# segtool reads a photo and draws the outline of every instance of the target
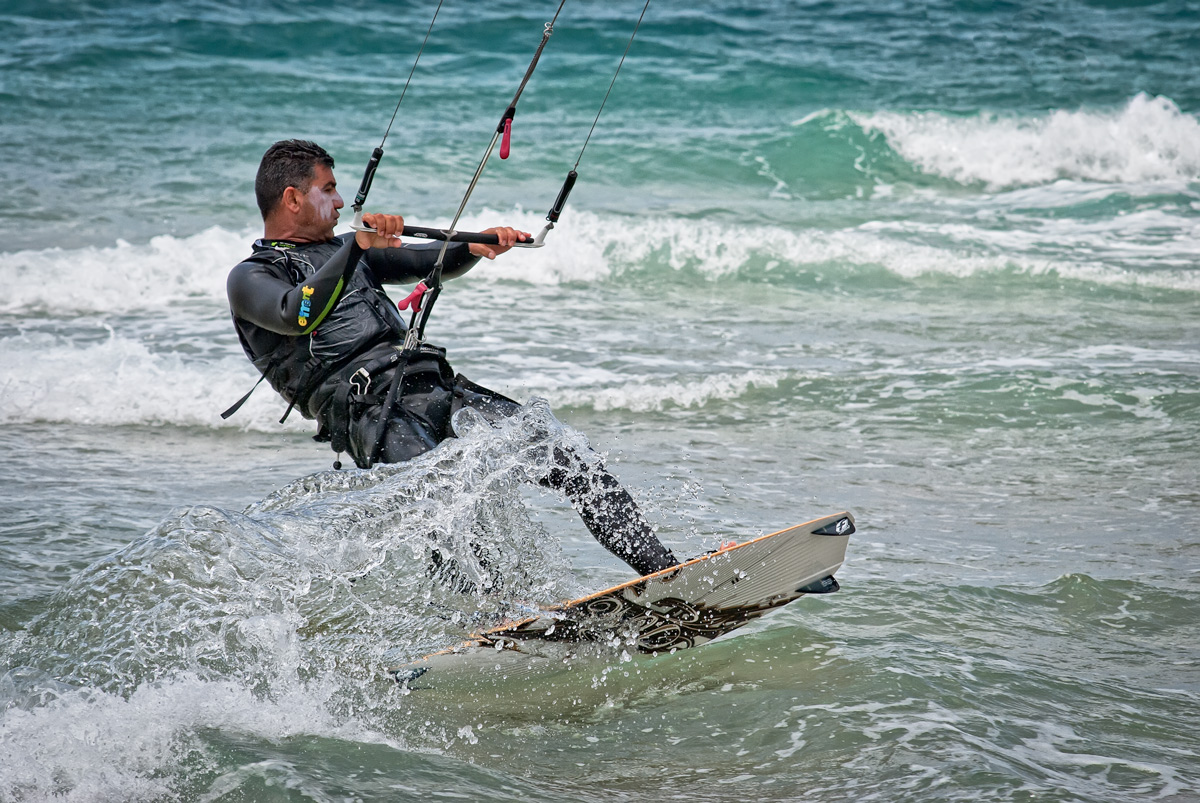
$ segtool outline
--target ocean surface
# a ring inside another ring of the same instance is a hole
[[[334,472],[332,452],[264,386],[227,422],[218,416],[256,380],[230,324],[224,279],[261,231],[252,185],[260,154],[277,138],[310,137],[329,148],[348,199],[385,128],[434,11],[435,3],[5,0],[0,14],[0,801],[1169,801],[1200,801],[1200,4],[1192,2],[653,1],[579,168],[580,181],[544,249],[512,252],[447,285],[426,332],[470,378],[530,404],[528,414],[497,430],[475,427],[411,464]],[[721,641],[671,656],[631,657],[617,646],[550,678],[403,689],[383,672],[514,614],[628,579],[630,570],[595,543],[564,499],[521,484],[523,436],[536,429],[588,442],[605,457],[679,556],[847,509],[858,519],[836,594],[806,597]],[[446,0],[393,128],[368,206],[421,225],[446,226],[558,3]],[[581,146],[643,4],[568,0],[516,114],[511,159],[491,160],[459,228],[509,223],[536,232]],[[468,575],[483,577],[479,555],[503,570],[504,586],[466,596],[428,571],[432,538],[448,539]]]

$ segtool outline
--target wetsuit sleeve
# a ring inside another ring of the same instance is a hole
[[[295,284],[280,278],[269,263],[252,259],[235,266],[227,279],[227,292],[233,315],[275,333],[287,335],[302,335],[313,331],[337,301],[363,251],[350,237],[331,258],[306,280]]]
[[[366,252],[366,261],[375,277],[382,283],[411,283],[425,278],[432,272],[442,243],[405,244],[402,248],[371,249]],[[467,243],[452,243],[447,247],[442,274],[443,279],[456,278],[467,273],[480,259],[471,254]]]

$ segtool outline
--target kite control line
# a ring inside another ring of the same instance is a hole
[[[431,291],[436,294],[440,288],[440,274],[446,247],[449,242],[466,242],[486,244],[498,244],[499,238],[493,234],[457,232],[455,228],[499,140],[501,144],[500,157],[505,160],[510,156],[512,129],[518,102],[534,72],[566,1],[561,0],[553,19],[545,24],[542,38],[516,92],[501,118],[494,135],[469,184],[460,204],[448,229],[444,230],[405,226],[400,236],[405,236],[444,241],[433,274],[429,276]],[[360,207],[356,197],[354,222],[352,228],[358,231],[375,233],[375,228],[362,224]],[[515,242],[515,247],[538,248],[544,245],[544,234],[532,240]],[[364,178],[364,185],[369,187],[368,176],[372,176],[379,161],[373,155]],[[418,328],[419,337],[423,337],[424,316]],[[382,154],[381,149],[376,149],[376,153]]]
[[[460,235],[455,228],[467,204],[498,141],[503,137],[502,158],[508,158],[511,146],[512,125],[518,102],[534,72],[566,0],[561,0],[554,17],[544,25],[542,38],[518,88],[500,121],[495,133],[468,186],[449,227],[445,230],[404,227],[403,234],[443,240],[433,270],[401,304],[401,308],[411,308],[412,313],[400,359],[401,364],[394,374],[386,399],[381,407],[377,436],[369,455],[369,464],[374,464],[381,450],[387,427],[386,422],[403,395],[402,376],[408,361],[423,347],[425,325],[442,288],[442,276],[445,254],[451,241],[481,242],[487,244],[498,244],[498,237],[493,234],[471,233]],[[354,229],[362,231],[374,231],[361,223],[361,210],[356,197]],[[378,163],[374,153],[364,178],[364,186],[369,189],[369,179]],[[523,244],[527,247],[539,247],[541,242]],[[360,192],[365,201],[365,192]]]
[[[539,243],[543,241],[546,235],[557,223],[572,189],[577,181],[579,164],[594,132],[620,72],[649,6],[650,0],[646,0],[641,13],[613,76],[573,168],[569,171],[551,208],[546,217],[548,223],[534,240]]]
[[[413,310],[405,343],[405,350],[415,349],[424,339],[425,325],[442,288],[441,279],[446,251],[450,242],[462,242],[494,245],[499,243],[498,235],[488,233],[456,231],[456,227],[498,142],[500,159],[507,159],[511,152],[513,125],[519,101],[534,73],[566,0],[561,0],[552,19],[544,25],[542,38],[512,99],[505,110],[448,227],[441,229],[406,225],[399,236],[404,236],[441,241],[442,245],[430,274],[404,302],[401,308]],[[546,235],[559,220],[571,192],[578,178],[578,168],[647,11],[650,0],[646,1],[573,167],[568,173],[558,194],[546,217],[548,223],[533,240],[515,242],[514,247],[535,248],[543,246]],[[369,161],[353,207],[355,213],[352,228],[357,231],[376,232],[375,228],[362,224],[362,208],[383,152],[383,148],[399,108],[399,103],[382,141]],[[425,46],[424,41],[413,65],[413,72]],[[433,25],[432,19],[426,41]]]
[[[516,113],[518,103],[537,66],[544,49],[554,31],[554,26],[567,0],[561,0],[553,18],[544,25],[543,35],[531,61],[486,150],[466,190],[448,229],[441,233],[446,235],[432,271],[425,282],[429,289],[425,298],[425,303],[414,310],[405,344],[406,349],[416,348],[419,343],[423,342],[425,325],[442,288],[441,279],[445,254],[451,239],[458,234],[455,228],[467,204],[498,141],[503,137],[505,146],[502,156],[506,158],[511,141],[512,123]],[[524,245],[528,247],[538,247],[543,244],[537,239]]]
[[[424,50],[444,0],[439,0],[422,43],[415,58],[410,72],[379,146],[374,149],[366,167],[364,174],[352,206],[354,213],[354,228],[359,229],[362,225],[362,211],[373,181],[376,172],[384,152],[383,148],[385,144]]]
[[[646,0],[640,15],[572,169],[568,173],[552,206],[546,215],[547,225],[531,240],[514,243],[515,248],[539,248],[544,246],[545,237],[558,221],[578,177],[578,168],[645,16],[651,0]],[[515,97],[500,120],[495,136],[476,172],[455,218],[456,223],[479,178],[496,142],[500,138],[500,158],[507,159],[510,153],[512,128],[516,110],[516,104],[535,68],[563,5],[561,2],[554,19],[546,25],[545,33]],[[451,242],[463,242],[498,245],[497,235],[471,232],[455,232],[453,222],[448,230],[405,225],[400,236]],[[356,198],[354,230],[375,233],[373,228],[362,224],[360,206]],[[378,162],[373,153],[372,162],[368,166],[368,175],[372,175]],[[369,186],[368,176],[364,176],[364,185]],[[382,155],[381,148],[375,152]]]

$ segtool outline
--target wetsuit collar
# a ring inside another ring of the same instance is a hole
[[[254,247],[265,248],[285,249],[289,250],[296,249],[302,246],[324,243],[337,243],[339,240],[339,234],[324,241],[295,241],[284,239],[277,239],[259,238],[254,243]]]
[[[254,242],[254,246],[260,248],[290,249],[294,249],[298,247],[299,243],[286,240],[277,240],[261,238]]]

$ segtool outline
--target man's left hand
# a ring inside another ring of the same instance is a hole
[[[356,232],[355,237],[358,244],[361,248],[397,248],[402,246],[402,242],[399,237],[404,227],[404,220],[402,216],[373,213],[363,214],[363,223],[376,229],[375,233],[360,231]]]
[[[495,227],[486,229],[481,233],[498,235],[499,244],[492,245],[472,243],[468,246],[471,254],[477,257],[484,257],[491,259],[510,250],[516,242],[522,242],[532,239],[532,233],[519,231],[511,227]]]

